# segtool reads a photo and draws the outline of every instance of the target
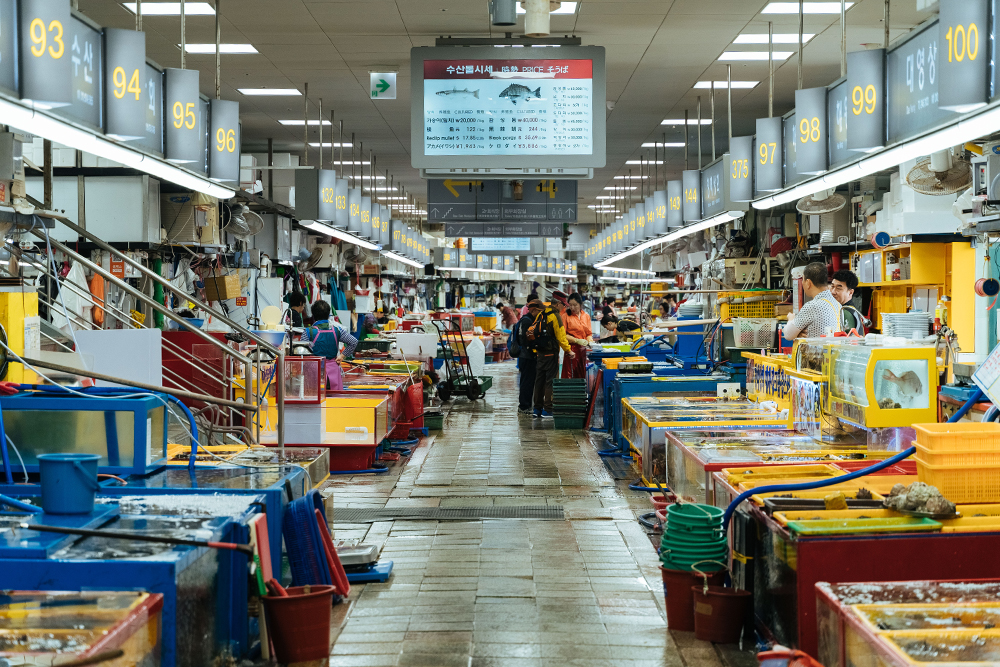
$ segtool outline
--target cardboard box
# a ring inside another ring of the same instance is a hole
[[[380,272],[380,266],[377,264],[366,264],[362,266],[361,275],[378,275]]]
[[[240,278],[238,274],[229,274],[224,276],[214,275],[205,278],[205,292],[207,301],[220,301],[232,299],[240,296]]]
[[[792,304],[775,304],[775,316],[778,317],[789,315],[792,311]]]

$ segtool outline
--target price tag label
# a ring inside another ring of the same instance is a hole
[[[104,45],[105,49],[104,72],[105,134],[120,140],[144,139],[146,135],[146,114],[149,105],[146,87],[146,36],[144,32],[122,29],[106,28],[104,32]]]
[[[756,192],[773,192],[782,189],[782,172],[783,168],[782,149],[783,134],[782,129],[782,119],[778,117],[756,120],[756,127],[754,159],[754,166],[755,188]]]
[[[20,0],[18,8],[19,20],[19,30],[20,96],[27,100],[44,103],[51,107],[66,106],[72,102],[72,65],[70,53],[69,30],[71,17],[69,0]]]
[[[683,221],[686,223],[702,219],[701,206],[701,174],[699,170],[686,170],[682,172],[683,196]]]
[[[208,174],[211,179],[236,184],[239,180],[240,143],[239,106],[238,102],[215,99],[211,99],[210,106],[211,127]],[[330,197],[333,198],[332,183]],[[331,215],[327,220],[334,219]]]
[[[826,171],[829,165],[828,156],[827,89],[823,87],[797,90],[795,94],[796,107],[795,124],[796,166],[798,175],[814,175]]]
[[[165,72],[164,99],[165,117],[165,156],[169,161],[183,164],[200,163],[204,158],[201,152],[202,136],[205,132],[200,113],[199,84],[199,71],[168,68]]]
[[[244,296],[239,296],[241,297],[236,297],[235,302],[236,307],[243,307],[247,306],[248,301],[248,297]]]
[[[837,102],[843,106],[843,115],[847,128],[847,148],[852,151],[865,151],[880,147],[885,145],[885,49],[850,52],[847,57],[848,68],[847,87],[842,99]]]
[[[121,279],[125,279],[125,265],[124,261],[116,261],[112,260],[110,263],[110,273],[115,277]]]
[[[937,56],[940,74],[938,107],[964,113],[986,104],[988,100],[989,40],[989,0],[941,0],[938,30],[938,49]]]

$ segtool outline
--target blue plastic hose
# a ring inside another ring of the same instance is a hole
[[[17,509],[19,509],[33,513],[41,513],[43,512],[42,508],[22,502],[8,496],[0,494],[0,505],[7,505]]]
[[[2,452],[2,461],[4,469],[6,483],[9,485],[13,484],[13,477],[9,455],[7,440],[4,427],[2,409],[0,409],[0,452]]]
[[[808,490],[827,487],[864,476],[876,472],[901,461],[913,455],[916,451],[916,447],[911,447],[894,456],[869,467],[843,475],[813,482],[807,482],[795,484],[779,484],[760,487],[743,492],[732,501],[725,511],[723,519],[723,530],[728,530],[729,521],[736,508],[744,501],[751,496],[763,493]],[[983,395],[982,390],[978,389],[959,410],[947,420],[947,423],[954,423],[961,419]]]

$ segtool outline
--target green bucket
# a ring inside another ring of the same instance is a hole
[[[667,524],[676,527],[690,530],[694,529],[721,526],[724,510],[713,506],[694,503],[675,504],[667,505]]]
[[[661,546],[666,547],[671,545],[683,548],[698,549],[696,548],[709,549],[727,545],[728,540],[724,537],[718,539],[704,540],[694,540],[665,534],[661,541]]]

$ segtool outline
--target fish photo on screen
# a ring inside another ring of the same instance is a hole
[[[511,103],[515,105],[520,101],[527,101],[533,98],[541,99],[540,86],[534,90],[520,84],[514,83],[509,86],[498,95],[502,98],[507,98]]]
[[[479,89],[472,91],[465,89],[459,90],[456,88],[449,90],[443,90],[435,92],[439,96],[471,96],[477,99],[479,98]]]

